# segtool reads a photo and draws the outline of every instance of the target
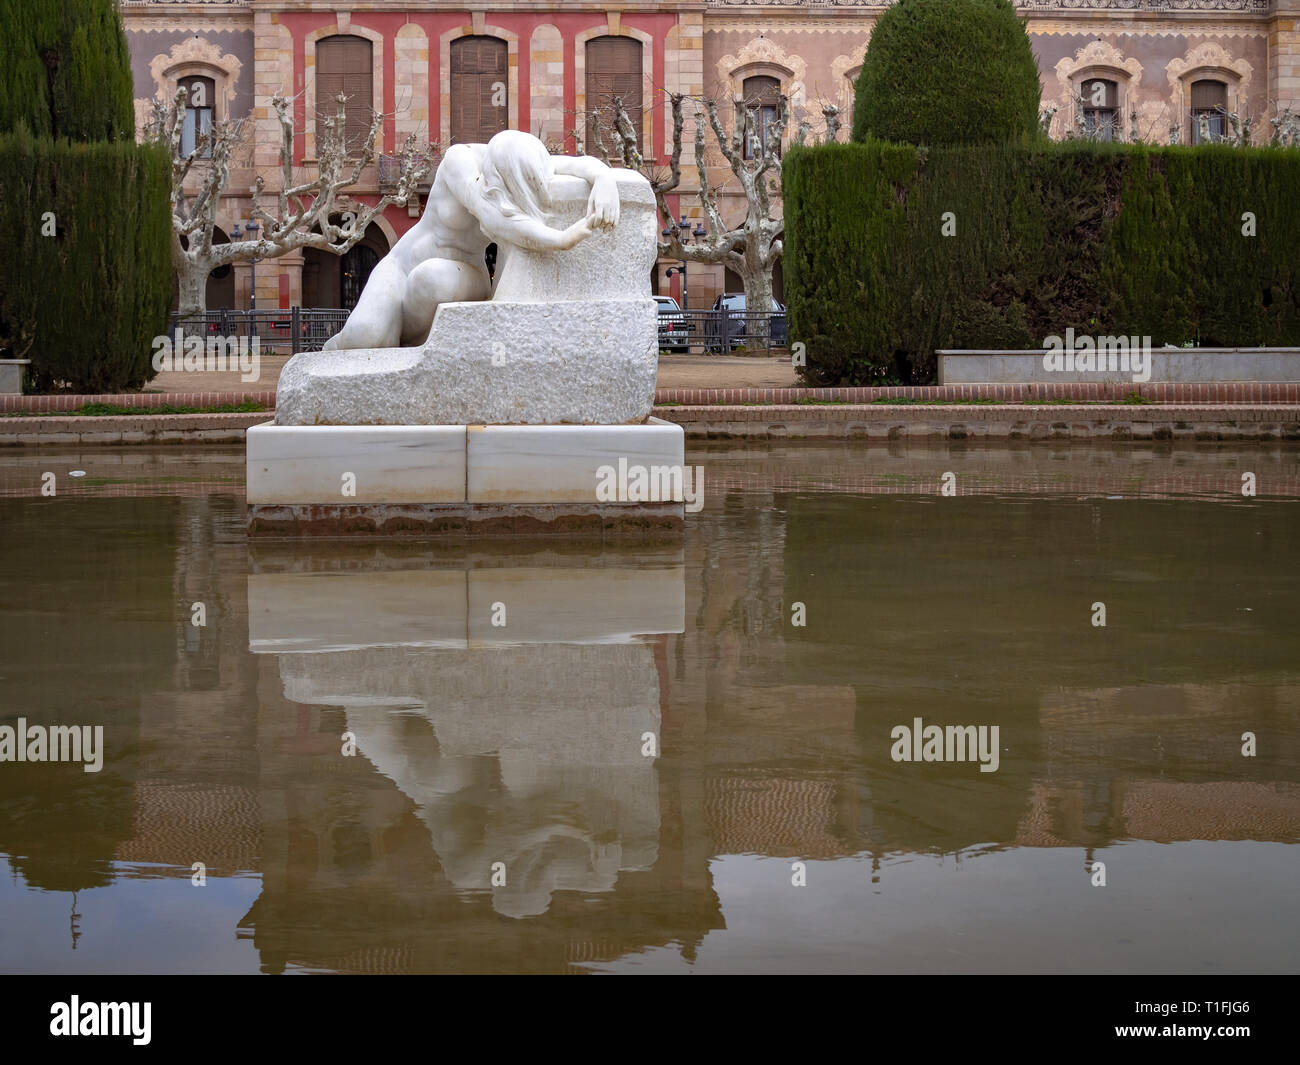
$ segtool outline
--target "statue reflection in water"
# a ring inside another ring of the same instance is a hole
[[[333,897],[353,899],[346,858],[329,870],[320,851],[363,854],[354,875],[368,881],[365,910],[385,915],[386,935],[404,922],[440,921],[447,935],[446,902],[488,900],[498,920],[564,915],[579,897],[618,895],[630,874],[656,875],[663,800],[655,761],[660,741],[663,635],[684,629],[684,575],[680,546],[660,554],[554,561],[464,559],[449,567],[395,568],[381,563],[340,568],[328,560],[257,565],[249,580],[250,649],[275,654],[284,699],[299,706],[340,708],[320,711],[319,738],[306,739],[315,768],[307,799],[301,789],[285,797],[287,828],[333,811],[308,841],[285,841],[284,888],[305,876]],[[260,945],[276,920],[293,920],[271,896],[276,874],[267,860],[267,891],[249,916]],[[320,778],[348,776],[359,787],[346,797]],[[295,866],[294,851],[310,857],[310,871]],[[635,885],[626,901],[645,912]],[[411,849],[411,839],[423,836],[422,859]],[[356,761],[338,753],[350,743]],[[474,924],[457,920],[462,935]]]

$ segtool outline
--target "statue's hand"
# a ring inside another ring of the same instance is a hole
[[[617,186],[612,177],[603,174],[593,183],[587,206],[587,216],[596,228],[611,229],[618,223],[620,212],[620,204]]]
[[[591,215],[586,215],[571,225],[563,232],[562,241],[562,250],[569,250],[583,240],[597,232],[597,225],[593,221]]]

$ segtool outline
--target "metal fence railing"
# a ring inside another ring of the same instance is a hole
[[[170,326],[171,331],[181,330],[188,335],[258,338],[260,350],[282,354],[320,350],[325,341],[343,327],[349,313],[347,309],[294,307],[289,309],[257,310],[213,310],[191,315],[172,314]]]
[[[327,339],[342,329],[350,312],[346,309],[297,308],[260,310],[212,310],[192,315],[171,315],[170,331],[181,330],[188,335],[258,338],[261,351],[279,354],[320,350]],[[771,351],[788,347],[788,326],[785,312],[761,312],[702,310],[662,310],[658,319],[659,348],[666,351],[718,354],[742,351]]]
[[[763,312],[708,310],[660,310],[659,321],[660,350],[710,354],[725,354],[735,351],[770,351],[788,347],[788,326],[785,312]]]

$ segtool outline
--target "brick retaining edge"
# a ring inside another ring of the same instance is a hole
[[[144,409],[167,406],[208,407],[243,404],[249,402],[258,403],[268,410],[274,410],[277,395],[274,390],[246,391],[163,393],[21,395],[7,394],[0,395],[0,413],[57,413],[77,410],[86,405],[97,404]]]
[[[1031,383],[1012,385],[989,384],[906,386],[789,388],[659,388],[655,394],[655,405],[698,406],[811,403],[824,402],[861,404],[889,398],[940,401],[984,399],[1012,403],[1030,400],[1073,400],[1095,402],[1119,402],[1134,393],[1154,403],[1211,404],[1300,404],[1300,383],[1156,383],[1132,384],[1067,382],[1048,384]],[[92,403],[148,409],[165,405],[204,407],[257,402],[269,410],[275,408],[275,390],[237,392],[138,393],[87,395],[0,395],[0,413],[56,413],[75,410]]]
[[[655,416],[681,425],[690,439],[870,439],[1149,440],[1300,441],[1300,407],[1268,404],[1064,405],[1034,407],[1017,404],[957,406],[925,405],[777,405],[656,406]],[[85,416],[56,415],[0,419],[0,448],[57,445],[170,444],[243,444],[246,428],[269,420],[268,412],[230,414]]]

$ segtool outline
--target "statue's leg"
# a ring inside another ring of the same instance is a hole
[[[391,348],[399,346],[401,335],[403,297],[409,280],[392,260],[381,260],[373,270],[358,301],[342,330],[323,345],[324,350],[375,348]]]
[[[485,266],[478,268],[459,261],[437,258],[424,261],[408,274],[402,309],[402,341],[408,344],[421,344],[427,339],[438,306],[443,303],[486,300],[491,297],[491,283]]]

